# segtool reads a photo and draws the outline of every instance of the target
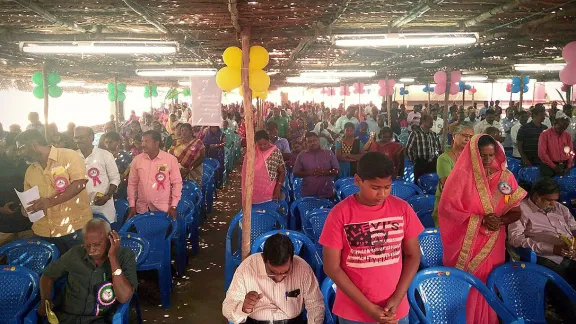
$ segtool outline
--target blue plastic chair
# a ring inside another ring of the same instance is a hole
[[[343,177],[345,178],[341,178],[334,182],[334,189],[337,191],[339,191],[339,189],[345,186],[352,185],[354,184],[354,177]]]
[[[406,158],[405,161],[404,170],[404,174],[402,179],[407,182],[412,183],[414,182],[414,167],[411,161]]]
[[[114,199],[114,203],[116,212],[116,222],[115,222],[111,224],[111,228],[114,230],[119,231],[124,223],[127,213],[129,209],[129,204],[127,200],[123,199]]]
[[[93,218],[96,218],[101,219],[105,221],[109,224],[111,224],[109,220],[102,214],[97,213],[93,213]]]
[[[226,239],[225,262],[225,290],[227,291],[236,269],[241,264],[241,250],[242,232],[241,225],[243,213],[239,212],[231,221],[227,232]],[[284,229],[285,227],[284,219],[280,215],[275,212],[270,210],[265,213],[255,210],[251,210],[251,244],[259,236],[275,229]],[[232,244],[233,236],[236,231],[237,245],[235,249],[233,249]]]
[[[338,192],[338,196],[340,200],[344,200],[346,198],[359,192],[360,190],[358,186],[354,184],[348,184],[350,185],[345,185],[340,188]]]
[[[203,162],[204,165],[209,165],[214,171],[218,170],[221,166],[219,161],[213,158],[205,158]]]
[[[323,296],[325,309],[325,315],[324,324],[337,324],[337,316],[331,312],[332,310],[336,295],[337,288],[334,282],[328,277],[324,279],[321,285],[321,291]]]
[[[150,251],[150,243],[145,239],[141,236],[135,233],[119,233],[121,240],[121,246],[131,249],[135,255],[136,261],[137,266],[143,264],[146,260]]]
[[[310,238],[314,243],[317,243],[319,239],[321,233],[325,222],[331,209],[329,208],[322,208],[318,209],[315,209],[307,214],[307,222],[303,226],[303,230],[304,234]]]
[[[500,295],[505,306],[512,311],[512,313],[530,323],[546,323],[545,316],[545,287],[548,281],[550,281],[563,291],[566,296],[573,302],[576,302],[576,292],[563,278],[553,271],[545,267],[535,264],[519,262],[512,262],[503,264],[494,269],[490,274],[487,281],[487,286],[492,292],[496,292]]]
[[[293,200],[296,200],[302,197],[301,189],[302,183],[302,178],[298,178],[296,176],[293,180],[292,188],[292,192]]]
[[[535,252],[529,248],[518,247],[508,246],[513,251],[517,254],[520,260],[520,261],[532,263],[537,263],[537,256]]]
[[[531,185],[535,183],[540,177],[540,174],[539,167],[534,166],[530,166],[530,167],[521,168],[518,172],[518,177],[520,181],[523,181],[528,183]]]
[[[419,195],[423,193],[421,189],[416,185],[412,183],[404,181],[399,181],[395,180],[392,184],[391,194],[401,199],[406,200],[412,196]]]
[[[431,209],[422,209],[416,212],[416,214],[422,224],[425,228],[432,228],[436,226],[432,217],[433,212],[433,208]]]
[[[170,307],[172,286],[171,263],[171,240],[178,231],[177,222],[163,212],[151,212],[137,215],[125,222],[121,229],[121,233],[128,233],[133,231],[146,239],[150,244],[150,249],[147,259],[136,268],[140,271],[151,270],[157,270],[158,273],[162,307],[166,309]]]
[[[421,176],[420,177],[417,182],[418,182],[418,186],[426,193],[432,195],[434,195],[439,182],[439,178],[437,173],[428,173]]]
[[[262,252],[266,240],[271,236],[279,233],[288,236],[291,240],[294,246],[294,254],[299,256],[307,262],[313,270],[319,282],[322,282],[324,276],[322,259],[317,252],[314,243],[305,235],[299,232],[288,230],[274,230],[261,235],[253,241],[251,248],[251,254]]]
[[[289,209],[288,204],[285,200],[281,200],[277,201],[272,200],[270,201],[269,201],[257,204],[253,204],[252,207],[253,210],[258,210],[264,212],[268,210],[272,210],[276,212],[282,216],[287,222],[289,214]]]
[[[212,212],[214,196],[215,192],[215,175],[214,171],[208,166],[210,165],[205,165],[203,170],[202,183],[202,193],[206,206],[206,213],[210,213]]]
[[[186,180],[183,182],[182,199],[183,199],[193,203],[196,207],[194,211],[194,217],[196,217],[199,225],[204,223],[206,211],[206,207],[203,194],[202,193],[202,188],[195,182],[190,180]]]
[[[572,209],[572,202],[576,197],[576,176],[563,176],[561,177],[556,177],[554,178],[560,187],[561,191],[560,196],[560,201],[570,209]]]
[[[0,295],[0,323],[16,324],[23,323],[24,318],[29,312],[33,306],[39,290],[39,277],[35,272],[22,266],[12,265],[5,265],[0,268]]]
[[[570,171],[569,175],[572,176],[576,176],[576,168],[572,168]]]
[[[421,194],[423,195],[419,195],[413,196],[411,197],[406,200],[414,210],[416,212],[420,211],[421,210],[425,210],[434,209],[435,197],[434,195],[425,194]]]
[[[180,201],[177,207],[178,216],[177,217],[178,228],[176,233],[173,238],[175,244],[176,254],[176,266],[177,272],[180,277],[184,275],[185,270],[187,263],[187,237],[188,237],[186,220],[193,212],[193,207],[191,203],[185,200],[180,200]],[[197,232],[196,237],[192,237],[197,241],[192,244],[194,245],[199,245],[198,239]]]
[[[290,229],[297,230],[302,228],[303,224],[305,224],[308,218],[306,214],[311,211],[315,209],[324,208],[330,208],[334,206],[333,202],[327,199],[318,198],[312,197],[303,197],[305,198],[300,198],[293,202],[290,207],[291,215],[289,227]]]
[[[509,157],[507,159],[507,169],[513,173],[515,177],[518,177],[518,173],[521,168],[522,168],[522,164],[520,160],[515,158]]]
[[[440,233],[438,228],[426,228],[419,236],[420,250],[421,252],[420,269],[424,269],[432,267],[443,266],[443,251]]]
[[[470,289],[473,287],[485,298],[487,302],[504,323],[525,323],[504,306],[504,305],[495,294],[490,291],[480,280],[468,273],[455,268],[443,267],[434,267],[419,271],[414,278],[408,290],[408,298],[410,305],[422,323],[437,323],[466,324],[466,303]],[[416,299],[416,292],[419,293],[420,298]],[[419,307],[423,304],[423,310]]]
[[[51,243],[40,239],[20,239],[0,246],[0,255],[6,255],[8,265],[15,265],[24,267],[33,271],[40,277],[46,266],[59,258],[59,251],[57,247]]]

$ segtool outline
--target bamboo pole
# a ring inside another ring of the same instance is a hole
[[[463,91],[462,94],[463,94],[462,101],[462,106],[465,107],[465,100],[466,88],[466,84],[464,83]]]
[[[150,111],[152,115],[153,113],[153,101],[152,90],[151,85],[152,87],[150,80],[148,80],[149,94],[150,94],[149,99],[150,97]]]
[[[572,102],[573,86],[568,86],[566,93],[566,102],[567,104],[571,104]]]
[[[43,86],[44,98],[43,96],[44,108],[44,126],[45,134],[44,134],[47,140],[48,140],[48,124],[49,106],[49,102],[48,83],[47,78],[48,80],[47,69],[47,63],[43,62],[42,66]]]
[[[250,239],[251,235],[251,213],[253,190],[255,154],[254,129],[252,99],[252,93],[249,87],[249,60],[251,31],[250,27],[243,27],[241,32],[242,50],[242,65],[241,72],[243,83],[243,101],[245,117],[246,135],[246,141],[247,145],[245,175],[243,193],[244,191],[242,226],[242,260],[250,255],[251,245]]]
[[[428,87],[427,96],[427,105],[429,111],[430,108],[431,92],[430,88],[430,84],[428,82],[427,85],[427,89]]]
[[[114,102],[115,108],[116,120],[119,121],[119,108],[118,95],[117,86],[118,80],[117,73],[114,77]]]
[[[391,97],[388,91],[389,86],[388,88],[389,79],[388,75],[386,75],[385,84],[386,101],[388,120],[388,127],[391,127]]]
[[[519,109],[523,110],[523,103],[524,85],[524,75],[521,75],[520,78],[520,87],[519,104]]]
[[[446,85],[445,100],[444,104],[445,104],[443,113],[444,123],[442,137],[442,145],[441,149],[444,150],[446,146],[447,142],[448,124],[448,117],[449,107],[448,107],[450,91],[451,83],[451,76],[452,68],[448,67],[446,71]]]

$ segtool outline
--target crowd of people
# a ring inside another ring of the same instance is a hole
[[[559,110],[554,102],[548,111],[541,103],[525,111],[513,103],[504,111],[497,100],[481,108],[450,106],[448,116],[440,105],[416,105],[411,112],[394,101],[390,112],[371,104],[328,109],[323,103],[287,103],[277,107],[267,103],[263,129],[255,131],[254,203],[282,199],[284,183],[289,174],[302,179],[302,195],[335,200],[334,179],[353,176],[360,192],[341,201],[331,210],[319,241],[323,248],[324,271],[338,286],[333,311],[342,323],[408,323],[406,292],[420,264],[418,236],[424,228],[411,206],[390,194],[393,180],[404,177],[405,163],[412,163],[415,183],[424,174],[437,172],[439,179],[433,216],[442,236],[444,265],[466,270],[485,282],[490,271],[505,261],[506,244],[532,249],[538,256],[538,263],[556,271],[576,288],[575,221],[568,208],[559,203],[560,186],[551,177],[568,175],[573,165],[573,143],[576,127],[570,104]],[[225,154],[239,141],[246,146],[246,129],[240,105],[222,106],[222,126],[200,126],[189,123],[191,112],[187,105],[176,105],[137,117],[133,112],[124,124],[112,118],[101,129],[70,124],[61,134],[55,124],[42,125],[36,112],[29,115],[30,123],[23,132],[16,124],[7,132],[0,128],[0,245],[19,238],[38,237],[54,244],[63,256],[44,271],[40,286],[41,301],[50,305],[53,283],[67,272],[69,291],[78,291],[80,287],[104,288],[112,286],[118,302],[127,301],[138,285],[133,253],[119,246],[120,238],[108,225],[116,221],[115,198],[128,200],[127,218],[150,211],[162,211],[176,219],[184,179],[201,183],[205,157],[216,159],[221,164],[215,175],[216,186],[223,186]],[[308,323],[323,323],[324,303],[311,267],[296,255],[290,239],[277,234],[266,241],[263,252],[250,257],[238,268],[223,304],[223,315],[233,323],[258,323],[283,320],[287,323],[304,323],[301,314],[305,304]],[[109,301],[71,294],[60,311],[70,323],[91,316],[102,318],[110,315]],[[478,293],[472,290],[467,306],[467,323],[497,323],[496,315]],[[542,178],[531,189],[519,182],[507,168],[507,155],[518,158],[524,166],[539,166]],[[40,199],[21,207],[14,190],[23,191],[38,186]],[[574,318],[574,307],[564,300],[553,300],[563,318]],[[26,216],[42,210],[46,216],[32,223]],[[364,241],[367,227],[382,238]],[[244,162],[242,187],[248,171]]]

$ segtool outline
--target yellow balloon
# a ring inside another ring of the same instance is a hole
[[[270,84],[270,78],[266,72],[262,70],[250,70],[249,73],[249,86],[252,91],[255,91],[260,92],[265,91],[269,88]]]
[[[250,49],[250,59],[249,68],[252,69],[260,70],[267,66],[269,62],[269,54],[267,50],[263,47],[261,46],[252,46]]]
[[[219,70],[216,75],[216,82],[220,89],[224,91],[230,91],[240,86],[241,84],[241,74],[240,69],[229,67],[228,66]]]
[[[268,91],[264,91],[262,92],[254,92],[254,93],[253,97],[262,99],[263,100],[267,99]]]
[[[228,47],[223,53],[223,58],[224,62],[228,67],[237,68],[241,68],[242,62],[242,50],[235,46],[233,47]]]

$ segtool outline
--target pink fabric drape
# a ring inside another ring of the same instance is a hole
[[[266,161],[277,147],[272,144],[269,149],[263,152],[258,148],[256,146],[256,153],[254,169],[254,174],[253,193],[252,204],[256,204],[272,200],[274,188],[276,183],[276,179],[271,180],[267,168]],[[244,200],[245,189],[246,163],[247,158],[245,155],[242,170],[242,195]]]
[[[503,216],[511,209],[517,206],[527,193],[520,188],[511,172],[506,169],[506,157],[501,145],[496,146],[496,156],[491,168],[497,171],[488,178],[482,164],[478,144],[480,137],[489,135],[476,135],[465,148],[459,158],[445,184],[438,208],[439,225],[443,247],[443,261],[445,266],[455,267],[469,272],[484,282],[493,268],[505,262],[505,226],[501,227],[499,231],[493,232],[488,231],[481,223],[484,216],[492,213],[498,216]],[[472,289],[467,302],[467,323],[484,324],[498,323],[498,317],[476,290]],[[499,188],[503,183],[507,183],[512,190],[508,195],[502,194]]]

